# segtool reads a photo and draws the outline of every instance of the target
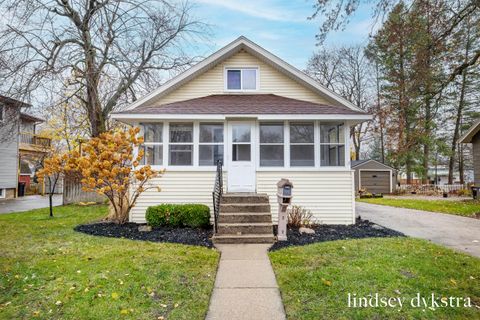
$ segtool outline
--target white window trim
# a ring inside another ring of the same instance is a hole
[[[160,122],[144,121],[145,122],[140,122],[136,124],[136,125],[140,127],[140,133],[139,131],[140,136],[144,137],[145,132],[141,124],[162,124],[162,142],[146,142],[144,141],[142,145],[145,146],[162,146],[162,164],[160,165],[147,164],[147,165],[158,167],[163,167],[165,163],[165,148],[164,144],[165,132],[165,124],[164,122]],[[134,155],[135,159],[137,157],[139,152],[139,148],[137,147],[134,151]],[[144,154],[145,158],[146,154]]]
[[[339,143],[329,143],[321,142],[321,137],[320,128],[322,124],[325,124],[330,122],[328,121],[321,121],[318,123],[319,137],[319,141],[318,145],[319,149],[318,155],[319,153],[319,166],[322,168],[342,168],[344,167],[350,169],[350,154],[348,140],[349,142],[349,130],[346,129],[350,127],[349,126],[347,121],[343,121],[344,141],[343,143],[337,142]],[[323,145],[332,146],[344,146],[344,165],[332,166],[322,166],[321,163],[321,150]],[[340,139],[340,134],[339,137]]]
[[[225,66],[224,69],[224,91],[227,92],[258,92],[260,89],[260,67],[258,66]],[[239,70],[241,71],[240,83],[242,87],[243,85],[243,73],[241,70],[252,69],[256,70],[256,89],[228,89],[228,76],[227,74],[229,70]]]
[[[310,121],[306,120],[304,121],[290,121],[289,124],[288,128],[289,134],[289,136],[291,131],[290,129],[291,125],[300,124],[310,123],[313,124],[314,132],[314,138],[312,143],[292,143],[290,140],[290,135],[289,138],[289,149],[291,149],[291,146],[298,146],[296,145],[303,146],[309,146],[313,145],[314,153],[314,162],[313,166],[292,166],[291,163],[291,154],[289,151],[289,163],[291,168],[316,168],[317,166],[316,158],[315,154],[317,150],[316,143],[317,145],[316,137],[317,125],[316,121]]]
[[[223,158],[222,167],[225,167],[226,159],[226,149],[225,145],[226,133],[226,122],[218,121],[198,121],[200,122],[196,122],[198,127],[197,135],[196,136],[195,143],[198,147],[196,148],[198,149],[196,154],[197,154],[196,160],[197,160],[196,166],[200,167],[201,168],[212,168],[216,170],[216,165],[200,165],[200,158],[199,160],[200,154],[199,152],[200,146],[212,146],[219,145],[223,146]],[[200,125],[202,124],[221,124],[223,127],[223,142],[200,142]]]
[[[228,121],[218,120],[207,120],[181,121],[177,120],[167,121],[141,121],[134,124],[138,126],[140,122],[159,122],[163,123],[163,165],[151,165],[152,169],[157,170],[166,169],[167,171],[204,172],[211,172],[216,170],[216,166],[199,166],[199,145],[206,145],[223,144],[221,143],[199,143],[199,133],[200,123],[214,123],[223,124],[224,128],[224,172],[228,171],[228,162],[230,149],[228,133]],[[307,122],[305,121],[293,121],[283,120],[284,130],[284,167],[270,167],[260,166],[260,122],[264,123],[273,122],[279,123],[283,121],[273,120],[257,120],[255,123],[255,130],[251,140],[255,145],[253,158],[256,162],[256,171],[277,171],[281,170],[286,171],[317,172],[340,172],[351,171],[350,166],[349,137],[349,129],[350,123],[346,121],[342,121],[344,124],[344,133],[345,143],[338,143],[337,145],[345,145],[345,166],[320,166],[320,146],[327,143],[320,144],[320,124],[334,121],[336,120],[322,121],[314,121],[315,161],[315,166],[304,167],[290,166],[290,122]],[[188,123],[193,123],[193,143],[171,143],[182,145],[193,144],[193,161],[191,166],[174,166],[169,165],[169,143],[170,122],[175,123],[181,122]],[[134,154],[138,155],[138,147]]]
[[[285,150],[286,146],[285,147],[286,134],[285,136],[286,121],[261,121],[257,123],[258,130],[257,131],[258,133],[256,138],[258,142],[258,160],[257,158],[258,164],[257,168],[285,168],[286,166]],[[283,166],[261,166],[260,161],[261,161],[260,156],[261,146],[272,146],[274,145],[278,145],[283,146],[284,151],[283,160]],[[261,128],[260,128],[262,124],[280,124],[280,122],[283,126],[283,142],[281,143],[273,143],[269,142],[265,143],[262,143],[260,139],[260,132]]]
[[[0,188],[0,199],[2,199],[6,198],[6,189],[4,188]]]
[[[185,168],[198,167],[198,158],[196,162],[197,155],[196,157],[196,150],[198,155],[198,140],[196,142],[196,135],[198,139],[198,121],[173,121],[169,123],[168,129],[167,152],[168,158],[166,159],[169,161],[165,163],[171,168]],[[174,146],[176,145],[184,145],[182,146],[191,145],[192,147],[192,165],[170,165],[170,146]],[[183,123],[188,124],[192,124],[192,142],[170,142],[170,126],[172,123],[175,124]],[[196,132],[196,127],[197,129],[197,135]]]

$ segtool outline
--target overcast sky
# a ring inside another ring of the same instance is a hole
[[[309,58],[313,51],[317,50],[315,36],[321,23],[320,19],[310,20],[306,18],[313,13],[313,6],[314,0],[194,0],[194,14],[198,18],[212,26],[213,36],[213,45],[205,49],[201,54],[207,55],[229,43],[238,37],[243,35],[300,69],[304,69]],[[369,34],[373,26],[370,6],[362,5],[351,19],[345,30],[329,34],[325,46],[353,45],[367,42]]]

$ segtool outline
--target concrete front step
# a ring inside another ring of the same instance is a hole
[[[239,213],[220,213],[218,223],[252,223],[267,222],[271,223],[272,221],[271,212],[243,212]]]
[[[272,223],[254,223],[249,222],[249,223],[218,223],[218,229],[217,233],[220,235],[225,234],[271,234],[273,231]]]
[[[227,193],[222,195],[222,198],[221,203],[228,204],[242,203],[251,204],[269,204],[269,198],[267,194],[242,193]]]
[[[220,214],[225,213],[233,213],[252,212],[250,213],[257,212],[270,212],[270,205],[268,204],[262,204],[242,203],[221,203],[220,208]]]
[[[265,234],[243,234],[239,235],[235,234],[226,234],[220,235],[218,234],[214,235],[212,239],[215,244],[225,244],[248,243],[272,243],[276,240],[272,233],[267,233]]]

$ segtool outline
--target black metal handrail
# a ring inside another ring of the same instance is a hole
[[[216,234],[217,230],[217,223],[219,218],[220,204],[221,199],[223,192],[223,180],[222,165],[222,161],[218,159],[217,164],[216,174],[214,188],[212,194],[213,198],[214,220],[214,231]]]

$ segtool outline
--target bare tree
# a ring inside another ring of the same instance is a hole
[[[204,34],[205,25],[192,18],[190,14],[190,7],[187,3],[164,0],[0,0],[0,9],[6,21],[0,27],[0,59],[2,66],[0,77],[4,89],[16,96],[25,96],[39,89],[46,82],[68,86],[70,94],[65,100],[75,97],[80,102],[87,115],[92,136],[97,136],[106,130],[109,114],[121,105],[136,99],[137,94],[147,85],[155,85],[170,72],[176,72],[191,64],[193,60],[182,49],[191,41]]]
[[[366,56],[362,46],[355,46],[335,49],[324,49],[313,55],[309,60],[306,72],[328,88],[334,91],[353,103],[358,107],[367,111],[371,108],[372,92],[372,79],[373,69]],[[352,139],[356,156],[356,161],[360,158],[362,142],[365,140],[371,128],[371,122],[356,125],[350,129],[350,135]]]
[[[329,32],[334,31],[343,30],[349,22],[350,19],[357,10],[361,4],[371,4],[371,0],[347,0],[343,1],[329,0],[313,0],[314,4],[314,10],[309,19],[313,19],[322,18],[322,23],[316,36],[318,44],[322,44],[325,40]],[[462,22],[471,17],[478,14],[480,10],[480,0],[454,0],[452,1],[445,1],[443,9],[447,18],[442,25],[437,27],[434,38],[429,45],[436,46],[438,42],[444,42],[454,36],[461,31]],[[480,49],[473,50],[468,60],[463,61],[452,67],[447,78],[437,87],[432,89],[433,93],[438,94],[450,83],[458,76],[462,75],[464,70],[476,64],[480,61]],[[409,1],[397,0],[380,0],[375,3],[372,15],[374,19],[375,23],[381,22],[386,17],[397,4],[406,2],[408,7],[413,7],[410,5],[419,2],[414,0]]]

